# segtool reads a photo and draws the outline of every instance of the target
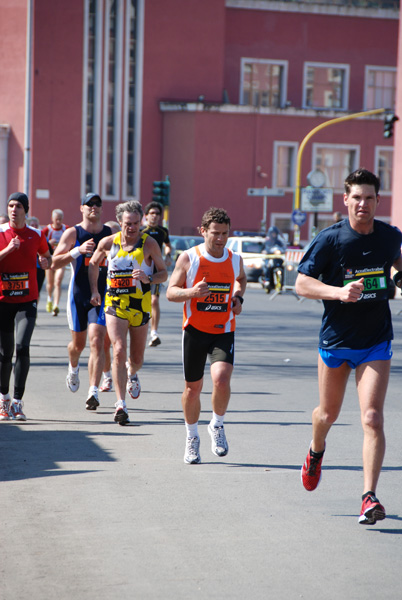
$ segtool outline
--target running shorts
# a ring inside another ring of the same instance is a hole
[[[211,364],[219,361],[234,365],[234,332],[215,334],[206,333],[198,330],[189,324],[183,332],[183,340],[182,345],[184,376],[186,381],[191,382],[197,381],[203,378],[206,361],[209,354]]]
[[[130,327],[138,327],[144,325],[148,323],[150,318],[150,314],[141,310],[138,310],[128,307],[124,309],[119,306],[115,303],[111,306],[107,306],[106,310],[106,314],[111,315],[118,318],[124,319],[128,321]]]
[[[390,360],[393,354],[390,340],[386,341],[369,348],[360,350],[352,349],[339,349],[325,350],[319,347],[319,354],[326,365],[330,368],[338,368],[345,362],[353,369],[354,369],[361,364],[374,361],[381,360],[385,361]]]

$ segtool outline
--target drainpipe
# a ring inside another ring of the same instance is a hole
[[[7,213],[7,185],[8,163],[8,143],[10,131],[10,126],[6,124],[0,124],[0,213]]]
[[[24,192],[29,198],[30,188],[30,181],[31,139],[31,111],[32,89],[32,57],[33,35],[33,0],[28,0],[27,21],[26,50],[26,84],[25,107],[25,121],[24,144]]]

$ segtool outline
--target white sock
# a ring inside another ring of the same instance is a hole
[[[193,424],[188,424],[186,421],[185,423],[186,430],[187,432],[187,436],[188,438],[199,437],[198,432],[198,422],[197,422]]]
[[[212,418],[210,423],[212,427],[222,427],[224,422],[224,415],[222,416],[219,415],[214,412],[212,414]]]
[[[48,302],[52,302],[52,298],[49,296],[47,296],[47,300]]]
[[[90,386],[89,389],[89,395],[96,394],[98,393],[98,387],[96,386]]]
[[[74,367],[72,366],[70,362],[69,367],[70,372],[74,373],[78,373],[79,369],[79,365],[78,363],[76,367]]]
[[[112,376],[112,375],[111,371],[107,371],[103,372],[104,379],[105,378],[110,378],[111,380]]]
[[[157,335],[156,336],[158,335],[157,330],[151,330],[151,336]]]
[[[0,399],[3,401],[10,401],[11,399],[10,393],[5,393],[7,394],[0,394]]]

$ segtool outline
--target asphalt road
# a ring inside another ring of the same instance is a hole
[[[202,402],[201,465],[183,464],[185,435],[180,400],[183,383],[181,361],[181,307],[162,299],[161,347],[147,349],[141,376],[142,392],[138,401],[129,403],[131,426],[120,427],[113,422],[114,393],[101,394],[101,406],[96,413],[85,411],[88,350],[81,361],[81,389],[74,395],[65,386],[69,334],[64,307],[57,319],[44,312],[44,292],[31,350],[32,362],[25,398],[26,423],[0,422],[2,520],[0,526],[0,599],[5,600],[71,600],[223,598],[234,599],[394,599],[399,597],[402,537],[401,426],[402,316],[396,315],[402,307],[400,299],[391,302],[395,328],[394,357],[386,409],[387,454],[377,493],[387,510],[388,518],[372,527],[358,525],[362,489],[361,426],[353,379],[349,384],[341,417],[328,436],[322,482],[314,493],[305,492],[300,482],[300,468],[311,440],[311,412],[317,403],[316,346],[322,309],[320,302],[298,301],[289,293],[272,300],[257,286],[249,286],[236,336],[236,365],[232,381],[232,395],[225,426],[231,452],[222,460],[211,454],[207,425],[210,417],[210,378],[206,373]]]

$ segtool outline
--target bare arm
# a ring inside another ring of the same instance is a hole
[[[71,262],[75,258],[69,253],[74,247],[77,239],[75,227],[71,227],[64,232],[56,249],[53,255],[53,268],[58,269],[64,267]],[[95,247],[95,243],[92,238],[82,244],[77,248],[80,254],[92,253]]]
[[[45,270],[49,269],[52,265],[52,257],[49,250],[47,250],[44,254],[40,254],[38,258],[39,263],[42,269]]]
[[[240,271],[239,275],[236,280],[235,286],[234,287],[234,291],[232,299],[232,309],[235,314],[239,314],[242,310],[242,301],[238,300],[238,296],[243,297],[246,290],[247,282],[247,277],[244,270],[243,264],[243,260],[244,259],[240,258]]]
[[[158,243],[152,238],[149,235],[146,239],[144,246],[144,256],[153,260],[156,271],[152,276],[153,283],[162,283],[167,280],[167,270]],[[133,271],[133,278],[139,280],[145,283],[149,283],[149,277],[143,270],[139,269]]]
[[[183,252],[178,259],[174,270],[171,276],[166,294],[167,300],[175,302],[182,302],[194,298],[206,297],[209,293],[209,288],[205,278],[194,286],[190,288],[185,288],[187,274],[188,268],[189,270],[190,261],[186,252]]]
[[[165,258],[165,262],[166,266],[170,267],[172,263],[171,252],[171,246],[170,242],[168,243],[165,242],[164,244]]]
[[[336,300],[344,302],[357,302],[364,288],[364,278],[351,282],[345,286],[341,287],[328,285],[319,280],[301,273],[299,273],[296,280],[295,289],[296,293],[307,298],[321,300]]]
[[[91,292],[91,297],[90,301],[93,306],[100,306],[102,300],[99,293],[98,288],[99,267],[101,263],[106,257],[112,245],[115,234],[102,239],[99,243],[93,255],[90,260],[88,267],[88,276]]]

